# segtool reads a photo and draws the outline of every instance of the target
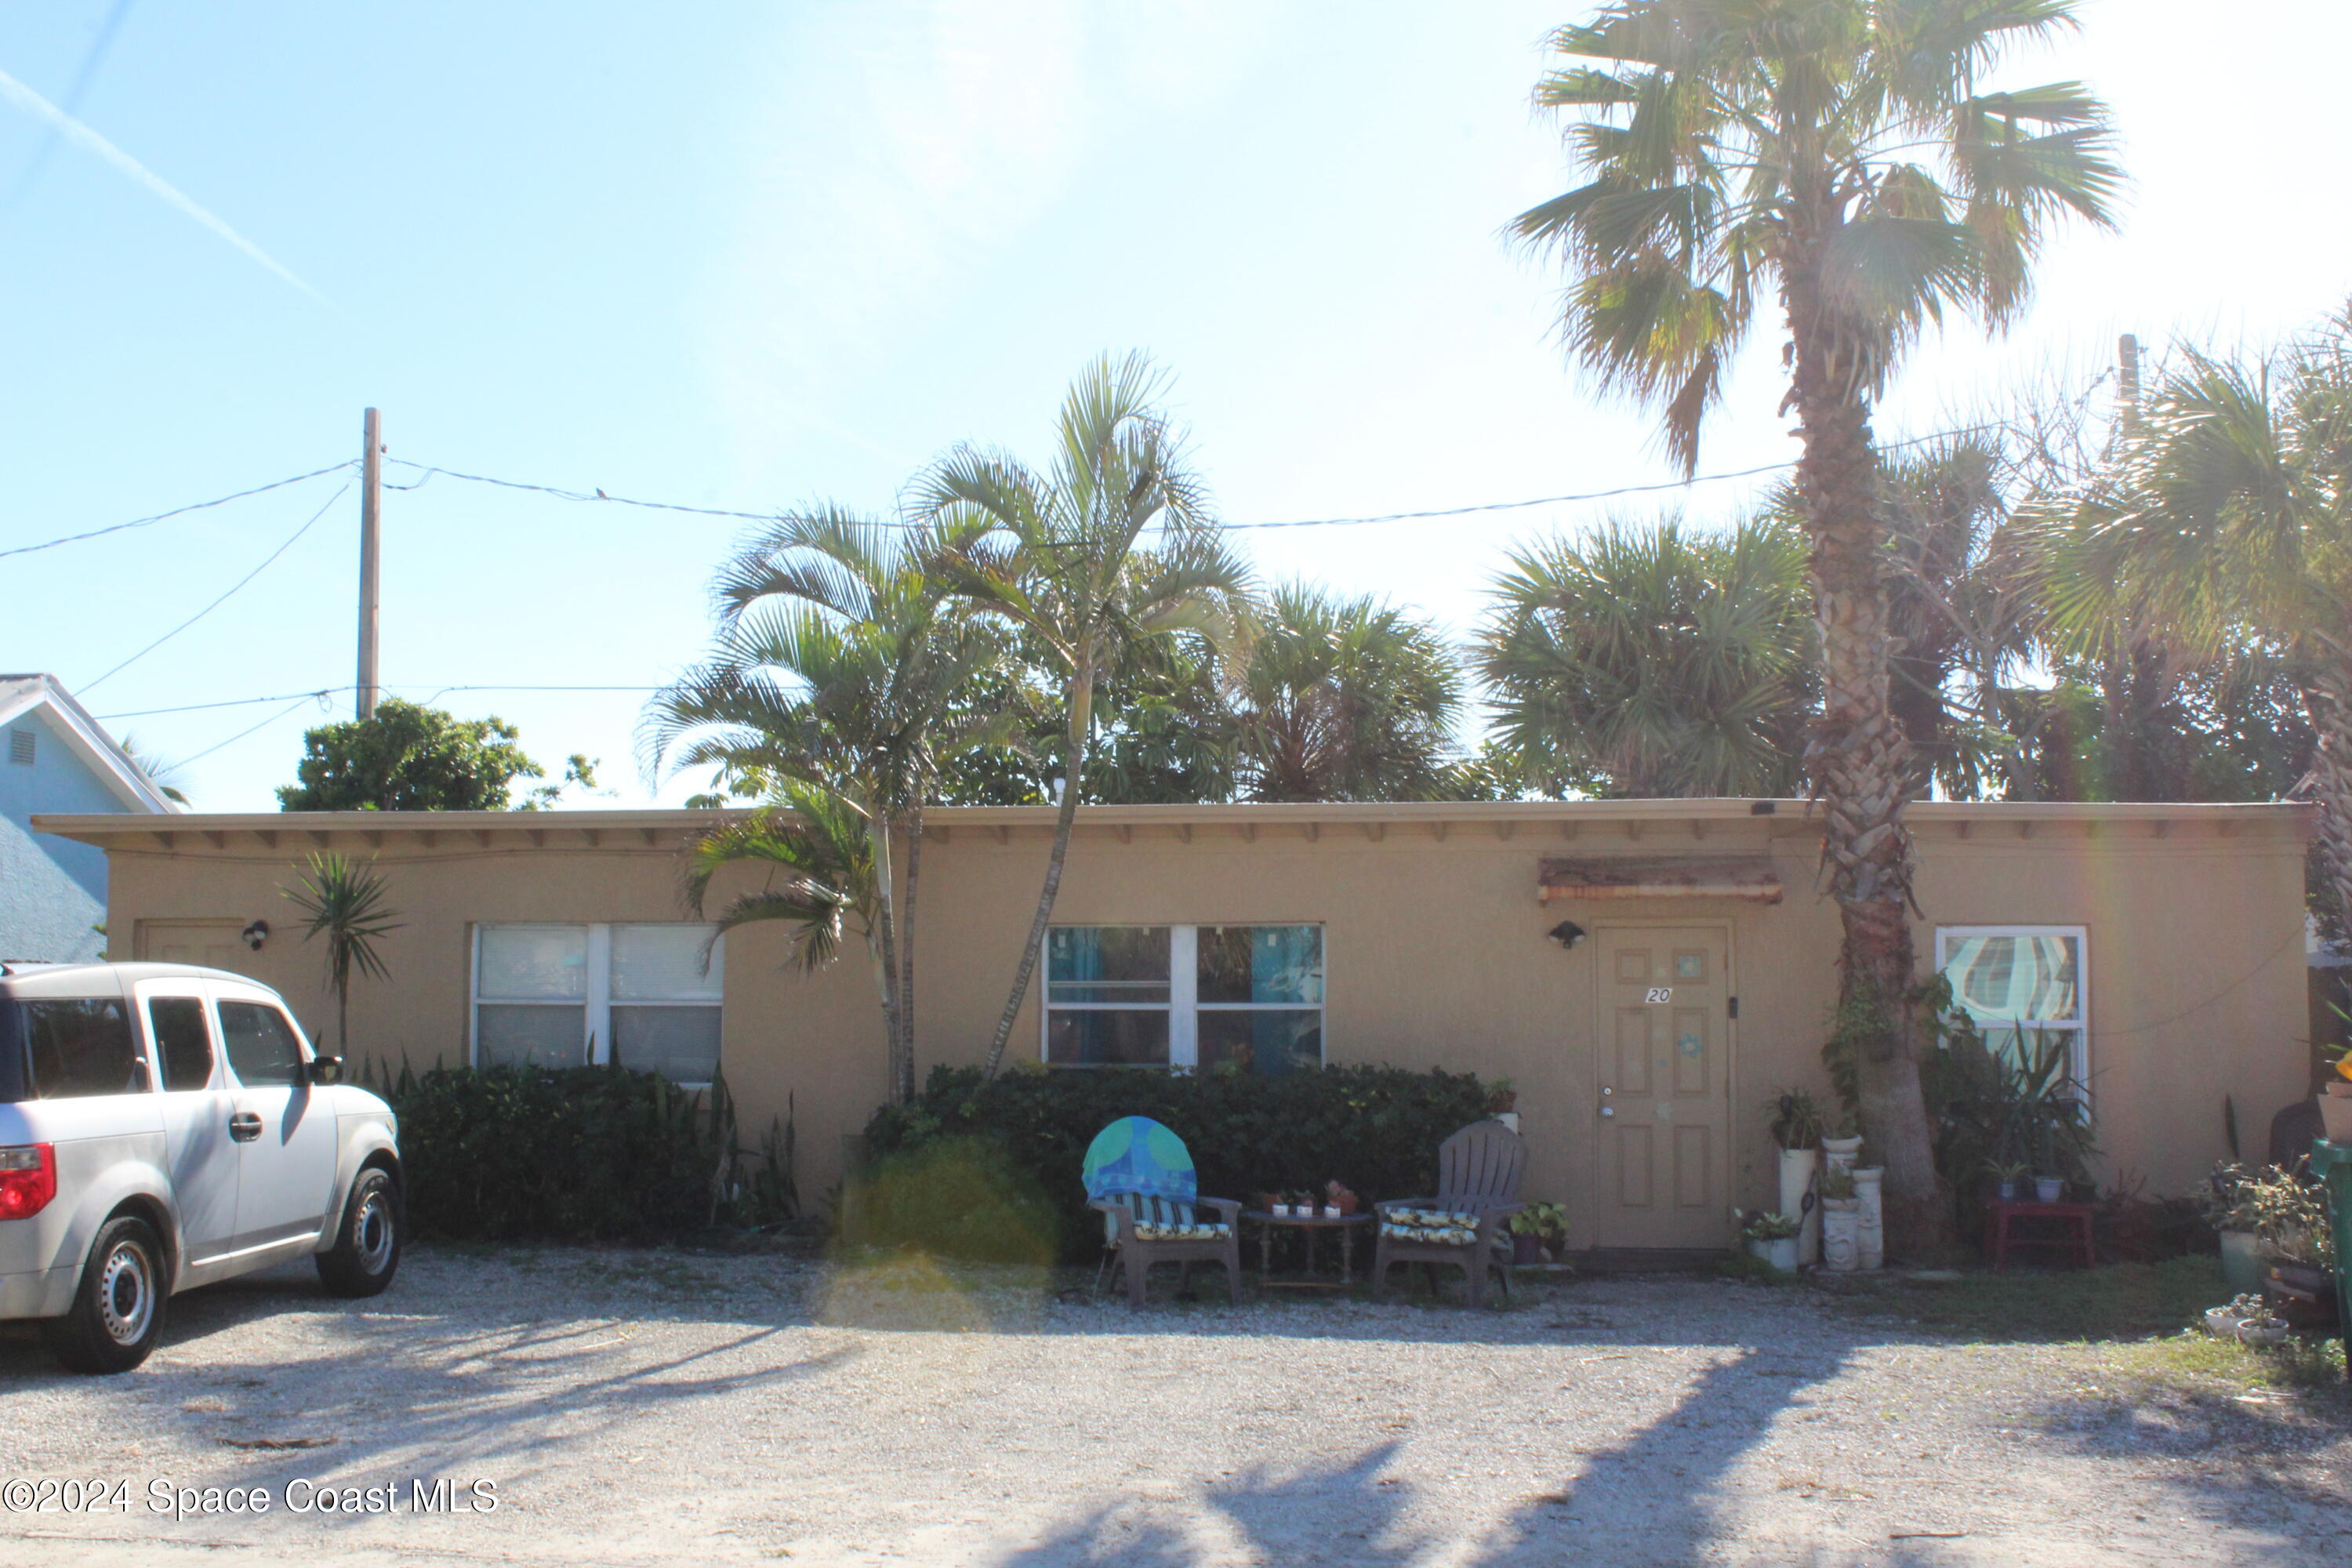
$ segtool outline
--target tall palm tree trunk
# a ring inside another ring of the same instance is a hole
[[[894,1103],[902,1098],[901,1086],[908,1075],[903,1058],[906,1044],[902,997],[899,992],[896,892],[891,842],[894,825],[892,816],[877,803],[868,817],[868,832],[874,858],[877,910],[873,949],[886,1030],[889,1094]]]
[[[2312,771],[2321,864],[2339,922],[2352,928],[2352,660],[2327,649],[2317,656],[2319,668],[2305,698],[2316,734]]]
[[[1813,786],[1824,816],[1823,853],[1843,923],[1838,1028],[1858,1068],[1861,1130],[1885,1167],[1884,1192],[1888,1230],[1906,1250],[1941,1255],[1953,1245],[1953,1217],[1934,1168],[1910,999],[1915,955],[1908,921],[1912,865],[1902,814],[1911,785],[1907,742],[1891,704],[1892,656],[1878,473],[1866,398],[1874,334],[1847,319],[1825,298],[1822,242],[1835,221],[1824,178],[1811,233],[1792,230],[1783,293],[1795,349],[1793,395],[1803,448],[1796,478],[1809,529],[1823,676],[1822,709],[1807,752]]]
[[[992,1079],[999,1071],[1006,1047],[1029,988],[1045,943],[1073,831],[1091,724],[1092,676],[1084,667],[1073,681],[1065,779],[1049,858],[1038,903],[1004,1009],[998,1023],[984,1063],[983,1077]]]
[[[903,1044],[896,1065],[899,1077],[894,1089],[894,1100],[912,1099],[916,1089],[916,1054],[915,959],[917,904],[923,826],[921,785],[919,782],[916,796],[907,816],[908,848],[899,933],[899,973],[898,988],[898,1020]]]

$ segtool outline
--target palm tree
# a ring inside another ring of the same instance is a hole
[[[1671,519],[1653,525],[1612,524],[1580,544],[1559,539],[1517,552],[1493,588],[1494,607],[1481,634],[1481,671],[1489,684],[1497,731],[1520,775],[1562,792],[1644,796],[1776,795],[1792,793],[1800,778],[1795,754],[1812,703],[1811,629],[1806,603],[1803,538],[1795,529],[1767,520],[1744,522],[1722,535],[1690,532]]]
[[[859,921],[880,977],[893,1100],[914,1091],[915,909],[919,885],[922,807],[944,755],[998,738],[1007,722],[956,705],[964,689],[1001,654],[1001,637],[957,612],[922,563],[957,541],[823,507],[782,517],[721,569],[713,589],[720,633],[710,658],[656,697],[648,710],[646,744],[649,772],[711,765],[730,792],[779,804],[805,799],[804,786],[833,792],[866,827],[875,908]],[[707,837],[710,855],[775,864],[778,844],[795,842],[771,809],[745,832],[718,827]],[[908,845],[903,879],[893,860],[897,837]],[[833,949],[802,943],[803,953]]]
[[[2053,224],[2070,215],[2104,226],[2116,183],[2103,106],[2073,82],[1987,93],[1982,79],[2010,48],[2074,26],[2075,0],[1612,0],[1590,23],[1560,28],[1550,42],[1573,62],[1539,83],[1536,102],[1572,116],[1568,144],[1591,180],[1518,216],[1517,234],[1563,257],[1572,275],[1562,320],[1566,342],[1607,385],[1664,406],[1666,447],[1687,473],[1696,471],[1701,426],[1769,288],[1778,289],[1802,456],[1795,477],[1810,539],[1824,696],[1807,752],[1813,789],[1823,804],[1825,865],[1843,924],[1839,1028],[1861,1057],[1863,1128],[1886,1161],[1885,1194],[1895,1229],[1931,1251],[1949,1246],[1950,1212],[1937,1190],[1911,1013],[1910,849],[1901,816],[1912,784],[1902,729],[1891,711],[1885,542],[1870,411],[1904,350],[1951,310],[2001,325],[2023,308],[2034,256]]]
[[[919,517],[963,541],[941,551],[932,563],[939,580],[1031,637],[1061,675],[1066,730],[1058,815],[1035,914],[985,1059],[984,1072],[994,1076],[1027,993],[1048,929],[1086,774],[1097,689],[1122,639],[1148,639],[1189,628],[1223,642],[1244,621],[1248,573],[1219,539],[1203,489],[1177,434],[1155,406],[1165,379],[1142,354],[1097,360],[1072,384],[1057,417],[1055,458],[1042,473],[1007,455],[961,446],[940,459],[919,484]],[[1139,548],[1145,531],[1158,528],[1154,547]]]
[[[2053,570],[2052,609],[2078,652],[2113,650],[2151,622],[2198,655],[2220,654],[2252,635],[2282,651],[2303,689],[2316,738],[2312,771],[2324,866],[2338,910],[2352,910],[2352,308],[2285,354],[2229,357],[2193,353],[2160,382],[2106,474],[2042,520]]]
[[[1372,801],[1439,798],[1448,781],[1446,756],[1463,705],[1463,679],[1455,656],[1433,627],[1372,598],[1341,600],[1304,584],[1277,587],[1241,668],[1236,693],[1238,760],[1248,798],[1265,801]]]
[[[309,917],[304,941],[324,935],[328,981],[338,1005],[338,1054],[348,1054],[348,998],[354,973],[379,980],[388,979],[388,970],[375,946],[380,938],[403,927],[394,920],[398,912],[386,907],[387,886],[372,863],[356,864],[336,851],[315,851],[308,857],[302,879],[280,893]]]

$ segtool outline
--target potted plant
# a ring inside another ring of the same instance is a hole
[[[1802,1225],[1796,1217],[1781,1212],[1760,1212],[1745,1215],[1740,1227],[1749,1254],[1782,1273],[1794,1273],[1798,1268],[1797,1241]]]
[[[1824,1167],[1851,1169],[1855,1163],[1864,1141],[1849,1121],[1841,1121],[1835,1131],[1826,1131],[1821,1142]]]
[[[2023,1198],[2031,1169],[2023,1164],[1989,1162],[1985,1169],[1994,1177],[1996,1184],[1996,1201],[2002,1203],[2016,1203]]]
[[[2241,1293],[2223,1305],[2208,1310],[2204,1315],[2205,1326],[2210,1334],[2225,1340],[2237,1338],[2240,1325],[2250,1318],[2260,1318],[2266,1315],[2265,1302],[2261,1296],[2251,1293]]]
[[[1516,1111],[1516,1091],[1513,1080],[1506,1077],[1493,1080],[1487,1087],[1486,1110],[1488,1115],[1498,1118]]]
[[[1357,1214],[1361,1206],[1361,1200],[1357,1194],[1335,1178],[1326,1184],[1323,1200],[1327,1213],[1347,1217]]]
[[[2033,1182],[2036,1201],[2041,1204],[2051,1205],[2062,1202],[2064,1197],[2066,1183],[2063,1176],[2046,1176],[2037,1175]]]
[[[1513,1238],[1513,1261],[1515,1265],[1532,1265],[1557,1260],[1564,1250],[1567,1230],[1564,1206],[1554,1203],[1537,1203],[1525,1205],[1506,1221]]]
[[[2352,1146],[2352,1049],[2336,1053],[2327,1081],[2318,1101],[2326,1137],[2328,1142],[2341,1145]]]
[[[1794,1089],[1782,1091],[1773,1102],[1769,1131],[1778,1149],[1779,1214],[1796,1217],[1800,1226],[1795,1241],[1799,1262],[1817,1262],[1819,1248],[1818,1216],[1811,1187],[1818,1161],[1822,1125],[1816,1102],[1807,1090]]]
[[[1820,1184],[1822,1213],[1822,1231],[1823,1264],[1830,1270],[1841,1272],[1855,1270],[1859,1264],[1860,1206],[1854,1177],[1849,1168],[1833,1164],[1822,1174]]]

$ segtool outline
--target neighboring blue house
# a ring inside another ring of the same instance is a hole
[[[99,847],[33,832],[28,820],[35,813],[168,813],[176,809],[162,789],[51,675],[0,675],[0,960],[85,961],[103,956],[108,940],[96,928],[107,919],[107,864]]]

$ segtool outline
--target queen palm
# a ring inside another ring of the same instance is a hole
[[[733,793],[770,801],[746,823],[714,829],[696,849],[698,902],[718,866],[731,858],[770,868],[800,866],[803,878],[772,898],[737,899],[725,923],[773,919],[800,922],[799,952],[832,954],[833,947],[806,935],[815,910],[835,927],[853,915],[868,945],[886,1026],[893,1099],[913,1092],[915,1029],[915,907],[919,886],[922,805],[943,755],[1000,739],[1006,723],[958,704],[965,687],[999,655],[1001,637],[957,611],[922,563],[956,540],[824,508],[783,516],[721,569],[713,589],[720,632],[709,660],[656,696],[648,712],[645,740],[651,771],[711,766]],[[812,787],[837,797],[838,808],[794,831],[794,814],[805,815]],[[868,847],[857,856],[837,847],[846,812],[863,826]],[[893,862],[896,839],[908,846],[903,875]]]
[[[2189,354],[2183,368],[2161,379],[2107,472],[2041,521],[2052,574],[2052,610],[2077,654],[2112,655],[2145,641],[2151,625],[2197,656],[2230,656],[2252,636],[2273,646],[2301,685],[2317,739],[2312,768],[2325,868],[2339,910],[2352,910],[2352,310],[2284,355],[2227,357]]]
[[[1701,426],[1770,289],[1778,291],[1801,454],[1795,478],[1810,540],[1824,697],[1808,749],[1812,787],[1823,805],[1825,865],[1843,923],[1839,1029],[1862,1058],[1862,1120],[1887,1163],[1886,1202],[1902,1234],[1930,1248],[1948,1243],[1951,1222],[1936,1189],[1911,1019],[1910,852],[1901,814],[1911,783],[1903,734],[1889,708],[1890,647],[1872,406],[1906,347],[1951,310],[2006,323],[2025,303],[2032,259],[2053,223],[2070,215],[2105,225],[2116,182],[2103,107],[2076,83],[1987,92],[1983,77],[2012,46],[2043,39],[2074,25],[2075,0],[1616,0],[1550,40],[1572,63],[1540,82],[1536,102],[1569,114],[1568,143],[1591,180],[1518,216],[1517,234],[1563,257],[1571,273],[1562,327],[1570,349],[1609,385],[1664,407],[1666,447],[1687,473],[1696,470]]]
[[[1550,788],[1643,796],[1779,795],[1799,784],[1794,752],[1810,712],[1813,683],[1802,537],[1794,528],[1760,519],[1719,534],[1688,531],[1671,519],[1653,525],[1614,524],[1576,542],[1559,539],[1515,552],[1492,591],[1493,607],[1480,636],[1480,669],[1488,683],[1497,731],[1521,776]]]
[[[1234,693],[1238,760],[1246,795],[1260,801],[1370,801],[1439,798],[1447,784],[1447,758],[1463,700],[1463,677],[1454,655],[1433,627],[1372,598],[1341,600],[1307,584],[1286,584],[1275,591],[1241,666]]]
[[[1177,434],[1156,406],[1165,379],[1143,355],[1098,358],[1071,385],[1056,420],[1056,454],[1041,472],[1003,453],[961,446],[940,459],[918,485],[919,515],[955,542],[939,552],[931,565],[939,582],[1015,627],[1051,660],[1062,679],[1066,731],[1059,808],[1035,913],[985,1058],[984,1073],[996,1073],[1043,949],[1079,802],[1093,733],[1095,689],[1121,642],[1151,638],[1190,628],[1222,642],[1244,620],[1249,574],[1219,538],[1203,489]],[[1156,527],[1158,539],[1144,549],[1143,535]]]

